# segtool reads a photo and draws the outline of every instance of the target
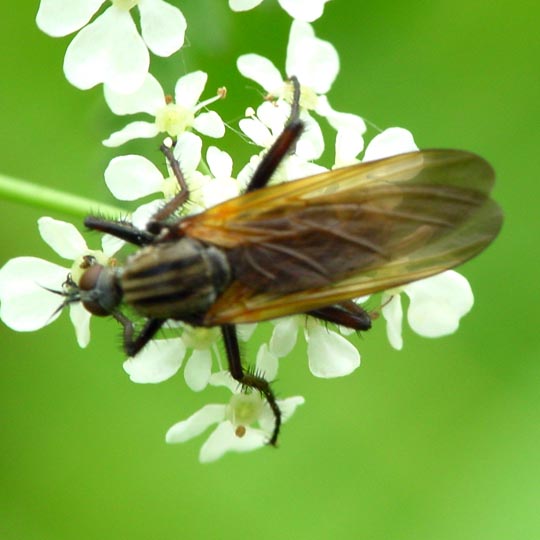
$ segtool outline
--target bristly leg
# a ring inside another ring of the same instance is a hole
[[[148,319],[143,327],[136,337],[133,322],[127,317],[118,311],[111,314],[123,327],[123,344],[124,350],[129,357],[132,357],[139,353],[145,346],[156,334],[161,328],[166,321],[163,319]]]
[[[304,124],[299,118],[300,84],[295,76],[290,78],[294,90],[290,116],[283,130],[276,140],[267,152],[257,167],[247,187],[246,192],[251,192],[266,186],[277,168],[283,160],[294,148],[296,143],[303,131]]]
[[[291,77],[294,91],[290,117],[284,129],[265,155],[255,171],[245,192],[249,192],[266,187],[272,175],[288,153],[293,149],[304,128],[304,124],[299,118],[300,85],[296,77]],[[221,326],[231,376],[244,387],[256,389],[263,394],[275,417],[275,426],[269,441],[270,445],[276,446],[281,424],[281,413],[274,394],[268,381],[256,373],[246,372],[242,365],[236,330],[233,325],[225,325]],[[168,155],[166,147],[161,149],[166,155],[172,165],[171,160],[175,158],[169,148]],[[184,180],[179,167],[176,167],[181,175],[177,177],[181,187]]]
[[[276,446],[281,424],[281,413],[274,394],[268,381],[254,373],[245,372],[242,366],[238,340],[234,324],[221,326],[229,366],[229,370],[233,378],[240,383],[244,387],[256,389],[263,394],[275,417],[275,424],[273,432],[268,442],[271,446]]]
[[[167,227],[164,221],[168,218],[188,200],[189,196],[189,190],[188,186],[177,159],[175,158],[171,147],[164,143],[160,147],[166,158],[178,182],[180,191],[158,211],[151,217],[146,226],[146,230],[140,230],[130,223],[121,221],[108,220],[93,216],[88,216],[84,221],[85,226],[90,229],[109,234],[130,243],[141,247],[151,244],[155,242],[162,229]]]
[[[317,318],[324,321],[356,330],[361,331],[366,331],[370,329],[371,325],[372,316],[360,306],[351,301],[347,301],[342,303],[307,312],[306,314]]]
[[[164,143],[160,147],[168,162],[179,185],[179,192],[170,200],[157,212],[152,216],[148,226],[150,231],[157,234],[153,227],[154,224],[159,227],[160,223],[167,219],[185,203],[189,198],[189,189],[186,181],[181,169],[179,161],[176,158],[173,153],[172,147]]]
[[[139,229],[130,223],[128,222],[103,219],[95,216],[89,216],[84,219],[84,224],[87,228],[117,237],[129,243],[142,247],[153,243],[155,236],[149,232]]]

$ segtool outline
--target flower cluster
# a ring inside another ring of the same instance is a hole
[[[292,154],[283,160],[272,178],[272,183],[284,182],[352,164],[417,150],[411,133],[401,128],[389,128],[377,134],[364,149],[365,123],[361,116],[333,109],[327,96],[339,72],[339,56],[332,44],[317,37],[309,23],[322,15],[326,1],[279,0],[280,5],[293,18],[282,71],[266,58],[254,52],[237,57],[238,73],[260,85],[267,97],[256,109],[248,108],[238,127],[258,150],[245,164],[235,167],[230,156],[213,144],[226,134],[225,125],[215,108],[226,94],[222,87],[204,97],[208,76],[202,70],[180,75],[172,97],[166,95],[157,79],[149,73],[150,52],[166,58],[182,47],[187,24],[181,10],[162,0],[114,0],[103,9],[104,0],[41,0],[37,18],[38,27],[52,36],[64,36],[78,31],[65,52],[64,71],[69,82],[83,90],[102,83],[107,106],[117,115],[145,115],[145,119],[135,119],[103,141],[105,146],[118,147],[132,139],[161,137],[170,139],[190,192],[189,202],[180,211],[185,214],[197,213],[241,194],[261,159],[283,129],[289,117],[293,98],[292,75],[300,84],[300,117],[306,127]],[[200,460],[205,462],[217,459],[228,451],[249,451],[265,445],[273,428],[273,417],[267,402],[256,392],[245,392],[224,370],[218,342],[221,336],[218,329],[196,328],[176,322],[170,325],[173,336],[153,340],[136,356],[125,359],[124,370],[135,383],[159,383],[175,375],[185,361],[183,375],[188,387],[197,393],[210,385],[228,388],[233,394],[226,405],[211,404],[168,429],[166,442],[183,442],[201,433],[212,424],[218,425],[201,449]],[[90,337],[90,314],[77,302],[68,302],[70,287],[77,286],[89,257],[105,266],[116,266],[115,254],[123,248],[123,241],[104,235],[101,250],[90,250],[75,226],[43,216],[38,223],[41,236],[59,256],[70,261],[67,268],[37,258],[23,257],[8,261],[0,271],[0,316],[6,324],[17,331],[33,331],[53,322],[68,303],[79,346],[87,347]],[[395,349],[402,349],[403,292],[409,299],[408,320],[414,332],[427,337],[443,336],[456,331],[460,318],[471,309],[474,300],[467,279],[453,271],[449,271],[384,293],[373,305],[379,306],[386,323],[389,342]],[[258,348],[256,371],[271,382],[278,372],[279,359],[289,355],[300,336],[307,342],[308,366],[314,376],[326,378],[347,376],[360,366],[360,353],[349,339],[350,331],[299,315],[274,321],[271,339]],[[155,164],[142,155],[124,154],[113,158],[104,172],[105,183],[117,200],[131,201],[152,195],[156,199],[139,207],[129,218],[134,225],[143,230],[151,217],[180,191],[169,162]],[[325,148],[324,132],[330,125],[335,154],[331,168],[318,164]],[[304,398],[294,397],[278,401],[284,421],[290,417]],[[232,11],[246,11],[258,5],[262,0],[228,0]],[[241,325],[238,330],[241,340],[251,341],[257,325]],[[136,7],[139,13],[140,33],[131,13]]]

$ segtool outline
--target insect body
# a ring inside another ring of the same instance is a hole
[[[162,318],[170,318],[184,321],[194,325],[201,325],[204,320],[204,315],[231,280],[231,270],[225,254],[217,248],[205,245],[188,237],[184,237],[176,242],[170,242],[144,248],[132,257],[122,271],[121,282],[125,302],[145,317]]]
[[[141,350],[169,318],[198,326],[221,326],[231,375],[243,385],[263,392],[277,420],[269,444],[276,444],[282,417],[270,385],[262,376],[246,372],[242,365],[234,325],[303,313],[363,331],[370,327],[370,316],[350,299],[422,279],[453,267],[480,253],[496,237],[502,222],[501,210],[489,197],[494,179],[493,170],[485,160],[471,153],[454,150],[425,150],[351,166],[271,187],[264,187],[303,129],[293,108],[292,118],[255,173],[246,194],[209,209],[200,214],[176,220],[167,219],[187,200],[188,192],[180,167],[168,147],[162,147],[181,186],[180,193],[155,215],[144,231],[129,224],[90,217],[84,221],[89,228],[112,234],[141,247],[122,267],[89,266],[69,301],[80,300],[87,309],[96,315],[111,315],[123,325],[125,350],[131,357]],[[123,302],[147,319],[143,328],[136,336],[133,324],[121,311]]]

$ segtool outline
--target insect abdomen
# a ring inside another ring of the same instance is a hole
[[[146,247],[132,256],[127,262],[122,275],[121,282],[125,302],[143,316],[151,318],[167,318],[186,321],[196,325],[230,280],[229,264],[221,251],[212,247],[207,247],[197,241],[188,238],[184,238],[175,242],[161,244]]]

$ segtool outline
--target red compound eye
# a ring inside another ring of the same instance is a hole
[[[81,301],[86,310],[97,316],[109,316],[121,301],[121,292],[117,282],[116,277],[112,269],[97,264],[88,268],[83,274],[79,282]]]

